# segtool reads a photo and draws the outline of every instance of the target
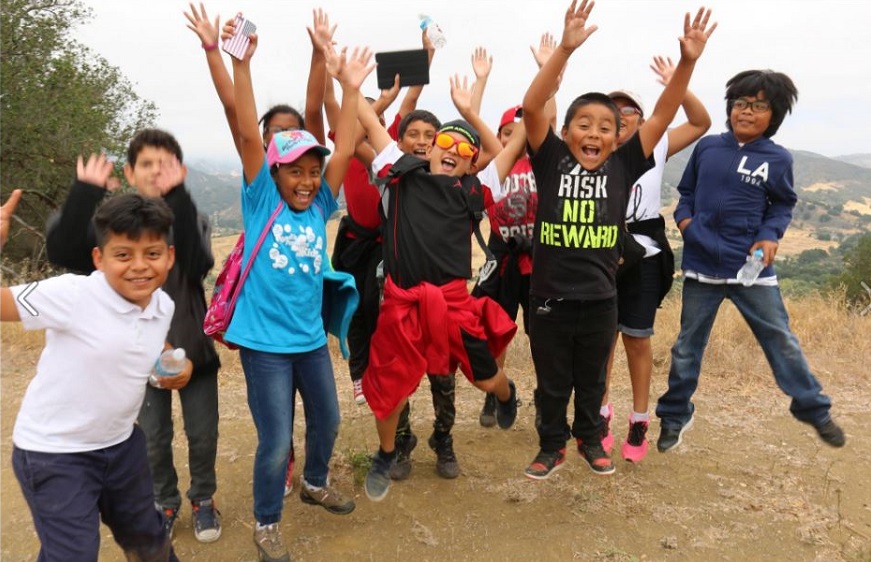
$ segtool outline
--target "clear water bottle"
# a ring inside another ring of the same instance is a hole
[[[765,266],[763,257],[764,257],[763,251],[761,248],[757,248],[752,254],[747,256],[745,263],[738,272],[737,277],[738,281],[745,286],[750,286],[754,283]]]
[[[186,361],[186,352],[181,347],[164,351],[156,361],[149,378],[149,384],[155,387],[160,388],[159,380],[161,377],[174,376],[179,374],[184,369]]]
[[[434,48],[437,49],[443,48],[446,44],[446,39],[444,34],[438,25],[427,15],[419,14],[420,22],[420,28],[426,31],[428,39]]]

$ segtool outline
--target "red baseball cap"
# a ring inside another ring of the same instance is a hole
[[[497,132],[503,127],[508,124],[513,123],[519,122],[522,116],[522,106],[519,105],[512,107],[505,111],[502,116],[500,122]]]

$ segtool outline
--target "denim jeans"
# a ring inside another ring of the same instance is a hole
[[[790,330],[788,317],[778,286],[713,285],[686,279],[683,288],[680,334],[672,349],[672,358],[667,391],[659,398],[656,413],[665,428],[679,429],[691,419],[695,408],[690,399],[697,388],[703,354],[720,305],[725,298],[730,299],[742,315],[760,344],[772,370],[777,384],[783,392],[792,398],[790,412],[798,420],[815,425],[825,421],[829,416],[831,401],[822,391],[821,386],[810,370],[796,337]]]
[[[563,448],[570,435],[567,420],[568,402],[574,390],[574,418],[570,434],[589,443],[601,437],[599,409],[605,388],[606,367],[616,330],[617,320],[616,297],[597,301],[556,300],[531,297],[530,302],[531,321],[530,346],[536,373],[536,403],[541,422],[537,424],[540,450],[552,453]]]
[[[285,477],[290,450],[294,415],[293,402],[294,392],[298,391],[303,401],[306,425],[305,463],[303,477],[311,486],[323,486],[327,484],[329,463],[337,436],[340,419],[335,381],[328,347],[323,347],[304,353],[280,354],[240,348],[240,356],[246,380],[248,401],[258,436],[258,444],[255,456],[253,481],[254,513],[256,521],[264,525],[278,522],[281,518]]]
[[[213,364],[200,368],[195,368],[188,385],[178,391],[182,409],[184,428],[188,446],[188,463],[191,481],[186,497],[193,502],[211,498],[216,490],[216,463],[218,432],[218,402],[217,365]],[[154,481],[154,492],[155,502],[162,507],[180,508],[181,500],[173,455],[173,440],[172,391],[148,386],[138,419],[138,423],[145,433],[148,450],[148,458]]]

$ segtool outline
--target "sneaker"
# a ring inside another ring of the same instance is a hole
[[[610,458],[600,443],[585,444],[578,442],[578,450],[581,456],[587,463],[591,470],[596,474],[605,475],[613,474],[615,471],[615,467]]]
[[[216,508],[213,499],[211,498],[205,500],[192,502],[192,523],[195,537],[199,542],[208,543],[216,541],[221,536],[221,518],[220,513]]]
[[[660,453],[664,453],[675,448],[676,447],[681,444],[683,434],[692,427],[694,419],[692,416],[689,421],[681,428],[677,428],[661,427],[661,431],[657,443],[657,448]]]
[[[516,419],[517,414],[518,402],[516,394],[516,385],[510,378],[508,382],[511,394],[508,400],[504,403],[496,399],[496,417],[499,427],[506,430],[512,427]]]
[[[342,495],[339,491],[332,487],[328,483],[324,486],[319,488],[312,488],[303,478],[301,481],[300,494],[300,498],[303,503],[322,506],[331,513],[339,515],[344,515],[353,512],[356,506],[353,500]]]
[[[525,477],[536,480],[547,480],[552,474],[563,466],[565,459],[565,447],[558,451],[550,452],[540,451],[533,461],[525,470]]]
[[[842,447],[845,445],[846,439],[844,432],[830,417],[826,421],[814,426],[821,439],[827,444],[833,447]]]
[[[156,506],[158,510],[163,514],[164,520],[164,528],[168,537],[172,540],[174,529],[174,525],[178,517],[179,508]]]
[[[649,425],[649,421],[644,421],[632,422],[630,417],[629,430],[627,438],[622,445],[621,450],[621,454],[624,460],[635,463],[639,462],[644,459],[648,452],[649,446],[646,436]]]
[[[366,399],[363,393],[362,379],[358,380],[353,380],[353,389],[354,399],[357,405],[366,405]]]
[[[364,489],[367,497],[372,501],[380,501],[384,499],[389,491],[390,483],[390,471],[395,462],[395,457],[388,459],[382,456],[380,451],[372,457],[372,463],[365,480]]]
[[[294,487],[293,478],[295,459],[295,451],[292,446],[287,466],[285,481],[284,497],[288,497],[291,493]]]
[[[403,480],[409,477],[412,467],[410,455],[415,448],[418,442],[416,435],[412,433],[402,435],[398,435],[395,442],[397,454],[396,461],[391,468],[389,474],[391,479],[396,480]]]
[[[485,396],[485,401],[479,416],[479,422],[481,426],[489,428],[495,426],[497,422],[496,417],[496,398],[494,393],[487,393]]]
[[[611,422],[613,418],[613,406],[609,403],[607,406],[607,414],[603,416],[600,414],[601,421],[602,435],[601,445],[607,455],[611,455],[614,443],[614,437],[611,428]]]
[[[256,524],[253,538],[259,552],[261,562],[290,562],[290,556],[283,542],[280,531],[277,523],[264,526]]]
[[[439,476],[446,479],[453,479],[458,477],[460,473],[460,468],[453,450],[453,439],[449,433],[444,439],[437,440],[434,432],[428,440],[428,445],[437,454],[436,469]]]

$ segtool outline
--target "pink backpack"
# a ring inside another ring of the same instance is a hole
[[[205,334],[231,349],[238,349],[236,346],[224,340],[224,335],[230,323],[241,289],[256,256],[266,236],[284,203],[280,201],[264,228],[253,250],[249,261],[243,271],[241,266],[244,248],[244,231],[239,237],[234,247],[226,259],[216,280],[210,304],[206,312],[203,324],[203,329]]]

